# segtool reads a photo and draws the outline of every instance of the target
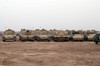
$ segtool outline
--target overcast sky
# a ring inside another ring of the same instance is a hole
[[[91,29],[100,30],[100,0],[0,0],[0,31],[10,28],[17,31],[21,29],[21,28],[32,29],[41,28],[50,29],[73,29],[77,30],[81,29],[86,30]]]

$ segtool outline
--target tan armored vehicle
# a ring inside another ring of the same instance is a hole
[[[20,36],[19,37],[21,41],[34,41],[35,39],[34,31],[33,30],[29,30],[23,29],[20,31]]]
[[[81,41],[85,40],[84,39],[84,35],[83,31],[79,30],[80,31],[73,31],[72,34],[72,40]]]
[[[2,40],[5,41],[12,41],[10,40],[16,41],[16,32],[10,29],[9,29],[5,31],[4,31],[2,35]]]
[[[85,34],[85,36],[86,40],[93,41],[93,37],[96,35],[97,31],[93,30],[87,30]]]
[[[69,32],[68,31],[64,31],[60,30],[59,31],[55,31],[53,36],[53,40],[56,41],[68,41],[70,38]]]
[[[34,38],[38,41],[45,40],[50,41],[51,39],[51,35],[50,37],[49,31],[48,31],[44,29],[38,31],[34,31],[36,32],[35,35],[36,37]]]

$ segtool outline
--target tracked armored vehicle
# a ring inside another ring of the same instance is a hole
[[[4,31],[2,35],[2,40],[5,41],[13,41],[11,40],[16,41],[16,32],[10,29],[9,29],[5,31]]]
[[[97,32],[94,30],[87,30],[85,34],[87,34],[85,36],[86,40],[91,41],[93,41],[93,37],[95,36]]]
[[[49,33],[50,32],[44,29],[41,30],[37,31],[36,32],[35,39],[38,41],[43,41],[44,40],[51,41],[51,37]]]
[[[77,41],[84,41],[84,35],[83,31],[79,30],[80,31],[73,31],[72,34],[72,40]]]
[[[21,41],[34,41],[35,39],[34,31],[30,30],[22,29],[20,32],[20,36],[19,37]]]
[[[56,41],[68,41],[70,37],[69,33],[66,31],[55,31],[53,36],[53,40]]]

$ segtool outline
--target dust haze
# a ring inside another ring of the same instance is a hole
[[[10,28],[17,31],[21,29],[21,28],[32,29],[39,29],[43,28],[48,29],[73,29],[77,30],[81,29],[86,30],[91,29],[100,30],[99,28],[100,24],[100,0],[0,0],[0,32],[1,30],[5,30],[9,28]]]

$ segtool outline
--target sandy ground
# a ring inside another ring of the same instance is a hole
[[[0,41],[0,66],[100,66],[100,45],[95,45],[94,42],[19,42],[21,41],[15,42],[4,42]]]

